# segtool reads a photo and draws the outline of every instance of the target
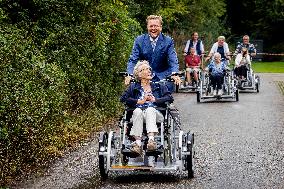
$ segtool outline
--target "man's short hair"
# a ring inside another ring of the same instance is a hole
[[[197,33],[196,31],[192,33],[191,36],[192,37],[195,35],[193,34],[197,34],[198,36],[198,31]]]
[[[248,38],[249,40],[249,36],[248,35],[244,35],[243,38],[244,40],[244,38]]]
[[[160,21],[161,25],[163,24],[162,17],[158,15],[149,15],[146,20],[147,25],[149,20],[154,20],[158,19]]]

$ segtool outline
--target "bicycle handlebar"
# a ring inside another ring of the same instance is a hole
[[[172,76],[182,76],[183,74],[177,72],[175,73],[174,73],[168,76],[164,79],[162,79],[158,81],[152,81],[150,82],[157,83],[172,82],[174,82],[174,78],[173,80]],[[133,74],[129,74],[126,72],[119,72],[119,74],[118,72],[119,76],[125,77],[130,76],[131,78],[130,82],[132,83],[137,82],[134,77]]]
[[[121,76],[125,77],[129,76],[133,77],[133,74],[129,74],[126,72],[120,72],[118,73],[120,77]]]

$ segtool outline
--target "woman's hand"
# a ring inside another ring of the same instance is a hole
[[[156,100],[154,96],[152,95],[147,95],[146,97],[146,101],[155,102]]]
[[[147,101],[150,102],[148,101],[153,102],[157,101],[156,100],[154,96],[152,95],[145,95],[143,99],[141,100],[142,99],[138,99],[137,104],[142,105]]]
[[[142,105],[146,102],[146,98],[145,97],[141,100],[142,99],[138,99],[137,104]]]

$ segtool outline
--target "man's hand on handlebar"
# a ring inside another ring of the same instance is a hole
[[[129,85],[132,78],[132,77],[128,75],[127,77],[126,75],[124,82],[127,87]]]
[[[205,59],[205,63],[206,62],[212,57],[208,55]]]
[[[250,56],[254,57],[255,55],[256,57],[256,53],[254,52],[249,54],[251,55]]]
[[[181,80],[179,76],[178,75],[174,75],[170,77],[174,80],[175,85],[180,85],[181,84]]]

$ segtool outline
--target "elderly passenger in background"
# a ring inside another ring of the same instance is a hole
[[[218,52],[221,56],[221,59],[225,60],[231,60],[229,48],[228,44],[225,41],[225,37],[223,36],[219,36],[218,39],[219,40],[215,43],[213,45],[209,53],[209,54],[205,60],[208,61],[214,54],[214,53]],[[228,66],[228,62],[226,61],[227,63]]]
[[[209,71],[210,75],[211,84],[213,88],[213,96],[216,96],[218,90],[218,95],[222,95],[222,86],[224,79],[224,74],[227,67],[225,61],[221,61],[221,57],[220,53],[216,52],[217,53],[214,53],[213,59],[210,63],[206,69],[207,70]]]
[[[248,69],[247,66],[251,64],[250,56],[249,56],[247,48],[243,47],[240,53],[238,53],[235,59],[235,69],[234,69],[236,76],[240,79],[245,80],[243,79],[247,78],[247,73]]]
[[[185,56],[186,72],[186,76],[188,84],[191,85],[192,83],[191,78],[191,74],[193,74],[195,82],[196,80],[196,83],[199,79],[198,74],[200,70],[200,66],[201,62],[200,56],[195,54],[195,49],[196,48],[192,47],[190,49],[190,54]]]
[[[201,56],[204,52],[204,47],[203,43],[199,38],[199,36],[197,32],[193,32],[191,35],[191,39],[187,41],[186,45],[184,49],[184,53],[183,55],[185,56],[189,54],[190,52],[190,48],[193,47],[194,47],[195,51],[195,55],[197,55]]]
[[[238,44],[235,51],[235,54],[241,53],[243,47],[247,49],[248,51],[248,53],[251,57],[256,56],[256,49],[254,45],[249,42],[249,37],[248,35],[244,35],[243,38],[243,42]]]

